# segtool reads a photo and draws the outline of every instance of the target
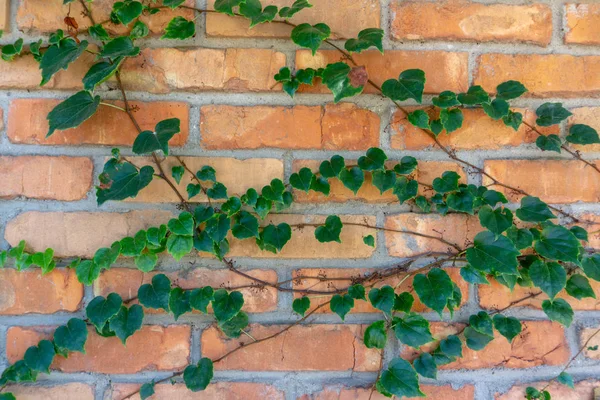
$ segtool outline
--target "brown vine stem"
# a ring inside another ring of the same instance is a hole
[[[176,159],[187,172],[191,175],[193,180],[197,182],[201,189],[202,193],[204,193],[207,197],[208,202],[211,207],[212,203],[210,197],[208,197],[207,189],[203,186],[201,182],[193,171],[191,170],[180,156],[175,156]]]

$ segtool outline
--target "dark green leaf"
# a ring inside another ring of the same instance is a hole
[[[145,383],[140,389],[140,396],[141,400],[145,400],[149,398],[155,394],[155,389],[154,391],[155,384],[153,380],[151,383]]]
[[[457,99],[457,97],[455,93],[451,91],[443,91],[439,96],[433,97],[432,101],[435,106],[441,108],[449,108],[455,106],[460,105],[460,103]]]
[[[510,342],[518,335],[522,332],[522,326],[520,321],[514,317],[506,317],[497,313],[493,318],[493,324],[497,331],[501,334]]]
[[[61,326],[57,328],[54,334],[54,342],[57,348],[62,351],[80,352],[85,354],[85,345],[88,335],[87,325],[83,320],[76,318],[71,318],[65,326]]]
[[[530,196],[526,196],[521,199],[521,207],[516,210],[516,216],[523,221],[528,222],[542,222],[551,219],[556,218],[546,203],[542,202],[539,198]]]
[[[235,222],[232,228],[232,235],[238,239],[244,239],[254,237],[259,237],[259,223],[256,217],[250,213],[245,211],[242,211],[236,215],[234,219]]]
[[[302,47],[311,49],[313,55],[315,55],[322,42],[330,36],[331,30],[326,24],[320,23],[313,25],[307,23],[303,23],[298,25],[292,30],[291,37],[294,43]]]
[[[575,388],[574,383],[572,376],[569,373],[562,371],[557,378],[557,382],[558,382],[573,389]]]
[[[313,179],[314,175],[309,168],[303,168],[297,173],[293,173],[290,177],[290,183],[294,188],[308,192],[310,188],[312,179]]]
[[[385,52],[383,50],[382,40],[385,32],[381,29],[373,28],[367,28],[359,32],[357,39],[350,39],[346,41],[345,45],[345,49],[350,52],[355,52],[359,53],[371,47],[376,47],[381,53]]]
[[[57,130],[64,130],[77,127],[94,115],[100,103],[100,96],[93,96],[89,91],[80,91],[59,104],[48,114],[46,118],[49,122],[49,130],[46,137],[50,136]]]
[[[97,250],[94,256],[93,260],[96,265],[101,269],[108,269],[115,263],[118,258],[121,249],[120,242],[114,242],[111,246],[111,248],[102,248]]]
[[[481,225],[485,228],[496,234],[500,234],[510,228],[513,224],[513,214],[509,209],[505,208],[492,209],[491,207],[486,205],[480,209],[478,214]]]
[[[214,292],[214,299],[212,303],[215,316],[219,322],[224,322],[229,320],[235,316],[241,309],[244,303],[244,299],[242,293],[235,291],[229,293],[224,289],[219,289]]]
[[[350,295],[346,294],[342,295],[337,294],[331,297],[330,308],[332,312],[336,313],[343,321],[346,315],[354,306],[354,299]]]
[[[139,170],[132,164],[126,161],[120,162],[116,159],[112,158],[105,164],[103,172],[100,177],[102,186],[98,187],[96,193],[98,204],[101,205],[107,201],[112,200],[123,200],[130,197],[134,197],[153,180],[154,168],[148,166],[144,166]]]
[[[173,314],[176,321],[182,314],[193,311],[190,303],[190,296],[191,292],[182,289],[177,287],[171,289],[169,296],[169,309]]]
[[[587,125],[579,124],[575,124],[570,127],[569,134],[565,139],[570,143],[583,145],[600,143],[600,138],[596,130],[591,127]]]
[[[279,12],[279,16],[283,18],[290,18],[295,14],[305,8],[309,8],[313,6],[307,1],[309,0],[296,0],[291,7],[282,7],[280,11]]]
[[[124,58],[118,58],[112,63],[106,61],[102,61],[93,65],[88,71],[84,77],[82,82],[85,90],[89,91],[93,91],[97,85],[101,84],[107,80],[112,77],[119,67]]]
[[[66,70],[70,64],[76,60],[86,49],[89,43],[84,40],[79,43],[69,37],[67,38],[61,39],[59,43],[50,46],[43,55],[40,62],[40,66],[42,77],[41,86],[42,86],[49,82],[53,75],[60,71],[62,69]]]
[[[413,286],[421,301],[428,307],[432,309],[441,315],[442,311],[446,307],[448,300],[453,294],[453,282],[445,271],[438,268],[434,268],[425,275],[423,274],[417,274],[414,279]]]
[[[86,317],[95,325],[97,329],[102,330],[108,320],[119,312],[122,304],[122,299],[117,293],[110,293],[106,298],[99,296],[95,297],[88,305],[86,308]]]
[[[489,102],[489,95],[482,87],[477,85],[478,86],[473,86],[468,89],[467,93],[462,93],[457,96],[459,102],[465,105],[478,105]]]
[[[1,58],[5,61],[9,62],[13,60],[16,56],[20,55],[23,47],[23,39],[19,38],[13,44],[9,44],[2,46],[1,51]],[[40,58],[36,56],[36,61]]]
[[[533,243],[533,236],[531,232],[527,229],[519,229],[513,226],[507,230],[506,235],[515,245],[518,250],[522,250],[531,247]]]
[[[339,102],[342,98],[351,97],[359,94],[362,92],[364,85],[355,86],[350,77],[353,71],[351,67],[345,63],[341,62],[329,64],[324,70],[322,76],[322,81],[334,95],[334,102]],[[358,68],[357,71],[361,72]]]
[[[326,196],[328,196],[330,192],[330,185],[327,179],[327,178],[321,176],[317,177],[318,176],[313,176],[313,180],[312,178],[311,183],[310,189],[316,192],[322,193]]]
[[[401,205],[406,201],[407,201],[416,197],[418,192],[418,182],[415,180],[409,180],[406,176],[401,176],[397,178],[397,179],[393,189],[393,194],[397,196]]]
[[[417,348],[434,340],[430,332],[429,322],[419,315],[414,313],[410,313],[403,318],[394,318],[394,329],[396,337],[405,345]]]
[[[183,376],[184,382],[187,388],[193,392],[203,391],[209,384],[213,377],[213,362],[208,358],[202,358],[197,365],[190,365],[185,368]]]
[[[263,9],[260,0],[245,0],[240,6],[240,14],[251,20],[250,21],[250,28],[251,28],[260,23],[269,22],[273,20],[277,14],[278,9],[277,6],[268,6]]]
[[[417,168],[418,164],[417,160],[414,157],[410,156],[405,156],[401,159],[400,163],[395,166],[394,169],[395,172],[401,175],[407,175],[411,173]]]
[[[138,297],[140,304],[148,308],[159,309],[161,308],[168,312],[169,310],[169,299],[171,288],[171,283],[168,277],[163,274],[157,274],[152,279],[152,283],[142,285],[138,290]]]
[[[227,321],[219,323],[219,327],[227,337],[232,338],[238,338],[241,334],[243,329],[244,329],[248,326],[249,320],[248,316],[245,312],[241,311],[231,319]]]
[[[306,312],[310,307],[310,300],[308,297],[304,296],[301,298],[297,298],[294,300],[292,305],[293,311],[304,317]]]
[[[323,161],[320,165],[319,172],[323,177],[328,178],[333,178],[338,176],[345,167],[345,161],[343,157],[336,155],[332,157],[330,161]]]
[[[100,276],[101,268],[91,260],[85,260],[76,264],[75,270],[78,280],[85,285],[91,286],[95,280]]]
[[[177,16],[171,20],[165,29],[165,33],[162,35],[161,39],[174,39],[183,40],[194,36],[196,32],[194,19],[190,21],[181,16]]]
[[[122,342],[124,344],[126,343],[127,339],[137,331],[141,329],[144,315],[143,308],[139,305],[135,304],[129,308],[122,306],[117,314],[112,317],[109,322],[110,328]]]
[[[511,240],[503,236],[499,236],[489,231],[484,231],[476,235],[474,239],[474,246],[467,249],[466,256],[469,263],[476,269],[489,273],[498,272],[504,274],[509,274],[518,275],[517,267],[518,265],[517,256],[521,254],[515,247]]]
[[[542,304],[542,308],[550,320],[558,322],[563,325],[567,327],[571,325],[573,319],[574,313],[569,303],[562,299],[556,299],[554,300],[544,300]]]
[[[423,377],[434,379],[437,379],[437,366],[434,358],[431,354],[427,353],[421,353],[413,362],[414,369]]]
[[[546,223],[541,233],[541,238],[534,240],[534,249],[542,256],[550,259],[571,262],[579,264],[578,258],[581,245],[578,239],[567,228],[549,223]]]
[[[127,25],[137,18],[140,17],[143,9],[143,6],[141,2],[129,0],[119,1],[114,3],[113,7],[113,11],[119,20],[123,25]]]
[[[168,237],[166,245],[168,253],[174,258],[178,261],[184,256],[188,254],[192,251],[194,243],[192,236],[185,236],[172,234]]]
[[[483,103],[482,106],[486,114],[494,120],[499,120],[509,114],[509,107],[510,109],[509,103],[504,100],[498,98],[489,103]]]
[[[497,86],[497,93],[496,98],[504,100],[509,100],[517,98],[521,96],[528,91],[522,83],[512,80],[504,82]]]
[[[592,255],[584,257],[582,261],[582,267],[586,275],[593,280],[600,281],[600,254],[592,254]]]
[[[408,114],[407,118],[410,123],[415,126],[422,129],[430,129],[430,118],[428,114],[423,110],[416,110]]]
[[[395,101],[404,101],[410,98],[420,103],[422,102],[422,97],[426,80],[424,71],[417,69],[409,69],[411,70],[406,70],[401,73],[398,80],[394,79],[390,79],[384,82],[382,86],[382,93],[386,96]]]
[[[358,161],[358,165],[362,170],[369,171],[380,170],[384,169],[384,164],[387,159],[387,155],[381,149],[373,147],[367,150],[366,155],[359,157]]]
[[[538,287],[552,299],[566,286],[567,274],[564,268],[560,264],[553,262],[546,263],[540,260],[536,260],[529,268],[530,277],[534,285]]]
[[[445,193],[454,191],[458,189],[458,182],[460,178],[459,174],[453,171],[445,171],[440,178],[435,178],[432,184],[435,191],[439,193]]]
[[[261,236],[264,242],[264,244],[269,246],[273,249],[280,252],[283,247],[291,238],[291,227],[286,223],[282,223],[278,225],[271,224],[265,227],[261,233]]]
[[[364,174],[362,170],[358,167],[353,167],[349,169],[342,169],[338,177],[345,187],[349,189],[356,195],[356,194],[362,185],[364,181]]]
[[[535,111],[538,117],[536,121],[537,125],[542,126],[550,126],[558,124],[573,114],[562,107],[562,103],[544,103]]]
[[[390,285],[386,285],[380,288],[374,288],[370,290],[368,295],[370,301],[375,308],[382,311],[390,316],[394,305],[395,299],[395,295],[394,290]]]
[[[134,40],[138,39],[143,38],[149,35],[149,29],[147,25],[143,22],[139,20],[135,22],[134,26],[131,31],[129,36]]]
[[[518,131],[521,125],[523,120],[523,116],[521,113],[517,112],[509,111],[508,115],[504,116],[502,119],[505,125],[511,127],[516,131]]]
[[[359,284],[355,284],[355,285],[350,286],[348,290],[348,295],[353,298],[359,300],[366,300],[365,289],[363,285]]]
[[[340,235],[343,225],[342,221],[338,216],[334,215],[327,216],[324,226],[318,226],[315,231],[315,236],[318,241],[322,243],[335,241],[336,242],[341,243]]]
[[[231,224],[230,218],[229,218],[224,214],[219,214],[215,217],[210,219],[206,222],[206,226],[205,230],[211,239],[215,242],[219,243],[226,238],[228,232],[230,228]]]
[[[31,370],[39,372],[50,373],[50,367],[56,353],[53,343],[48,340],[41,340],[37,346],[31,346],[26,351],[23,358],[26,364]]]
[[[364,343],[367,348],[373,348],[382,349],[385,347],[387,340],[387,335],[385,325],[385,321],[377,321],[368,326],[364,334]]]
[[[544,151],[553,151],[559,153],[561,152],[561,148],[562,142],[559,136],[553,134],[549,135],[541,135],[536,139],[536,143],[537,147]]]
[[[442,109],[440,112],[440,120],[444,128],[448,134],[457,130],[462,127],[464,118],[462,111],[457,108],[452,109]]]
[[[189,300],[191,305],[193,309],[200,311],[206,314],[208,312],[207,308],[210,303],[214,298],[214,290],[211,286],[207,286],[202,288],[198,288],[191,291]]]
[[[393,310],[395,311],[399,311],[407,313],[410,312],[414,302],[414,298],[412,294],[408,292],[404,292],[395,295]]]
[[[103,26],[99,24],[90,27],[88,30],[89,33],[92,38],[99,41],[108,41],[110,38],[110,36]]]
[[[575,274],[570,277],[566,284],[566,290],[569,295],[580,300],[584,298],[596,298],[594,291],[590,284],[588,279],[584,276],[579,274]]]
[[[114,59],[120,57],[134,57],[140,54],[140,47],[135,47],[131,38],[127,36],[122,37],[118,37],[112,40],[105,44],[100,53],[99,57],[105,58],[109,58]]]
[[[381,384],[386,391],[400,398],[405,397],[423,397],[426,395],[420,391],[418,378],[417,374],[409,362],[401,358],[395,358],[390,363],[387,369],[382,372],[380,380]]]

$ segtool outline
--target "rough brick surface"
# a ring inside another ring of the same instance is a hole
[[[285,395],[282,391],[271,385],[258,383],[234,382],[216,382],[211,384],[200,394],[191,392],[186,388],[184,384],[177,384],[173,385],[169,383],[155,385],[155,397],[159,399],[164,398],[169,398],[179,400],[195,400],[199,398],[222,400],[285,400]],[[110,395],[107,400],[140,400],[139,394],[131,397],[127,397],[139,389],[140,385],[132,384],[119,383],[113,385],[110,391]]]
[[[586,381],[577,382],[574,390],[564,385],[554,382],[549,383],[549,385],[546,390],[550,392],[553,398],[564,400],[571,400],[594,399],[594,391],[600,387],[600,381],[596,380],[584,380]],[[540,382],[540,383],[517,385],[512,388],[504,394],[496,393],[495,400],[520,400],[524,398],[527,386],[532,386],[538,389],[541,389],[547,386],[549,382]]]
[[[449,0],[432,3],[414,2],[402,2],[392,3],[392,36],[398,40],[461,40],[515,42],[530,42],[540,45],[548,45],[552,35],[552,12],[549,6],[542,4],[521,5],[499,4],[482,4],[471,1],[457,0]]]
[[[371,389],[361,388],[328,387],[324,390],[311,395],[303,395],[296,400],[384,400],[388,398],[376,392],[372,393]],[[421,385],[420,389],[427,397],[425,398],[438,399],[465,400],[474,400],[474,387],[470,385],[466,385],[456,390],[450,385],[439,386],[427,385]],[[409,398],[409,400],[417,400],[414,398]]]
[[[592,45],[600,45],[600,4],[574,3],[567,3],[565,7],[566,22],[565,43]]]
[[[13,393],[16,398],[26,400],[34,400],[42,398],[46,400],[94,400],[95,398],[94,387],[90,385],[81,383],[69,383],[65,384],[59,384],[51,386],[43,386],[37,385],[33,386],[17,385],[8,385],[5,391]]]
[[[4,30],[8,29],[9,25],[9,9],[10,1],[8,0],[0,0],[0,30]]]
[[[581,346],[587,345],[584,351],[585,356],[588,358],[597,360],[600,359],[600,353],[598,350],[594,350],[590,349],[596,346],[600,346],[600,334],[597,333],[599,327],[594,328],[588,328],[584,329],[581,333],[580,342]]]
[[[590,126],[596,130],[596,131],[600,131],[600,107],[581,107],[570,110],[573,115],[568,119],[569,125],[574,124],[585,124]],[[600,151],[600,144],[582,145],[576,145],[568,144],[573,148],[583,152],[587,152]]]
[[[89,328],[88,338],[86,344],[86,354],[78,353],[72,353],[67,359],[60,357],[56,357],[50,369],[66,372],[94,372],[110,374],[127,374],[145,371],[165,371],[178,370],[188,365],[190,353],[190,341],[191,329],[187,325],[155,326],[150,325],[143,328],[127,339],[127,347],[123,345],[117,337],[105,338],[95,333],[94,328]],[[22,358],[28,347],[36,344],[43,339],[51,339],[55,327],[13,327],[8,330],[7,335],[6,351],[9,362],[13,363]]]

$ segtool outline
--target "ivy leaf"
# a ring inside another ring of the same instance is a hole
[[[207,314],[207,309],[210,302],[214,300],[214,290],[211,286],[207,286],[202,288],[198,288],[191,291],[190,298],[190,303],[193,309],[200,311]]]
[[[385,32],[381,29],[373,28],[367,28],[359,32],[357,39],[350,39],[346,41],[345,45],[345,49],[350,52],[354,52],[359,53],[371,47],[375,47],[383,54],[383,49],[382,40]]]
[[[139,301],[144,307],[156,309],[163,309],[168,312],[169,310],[169,299],[171,288],[171,283],[169,278],[163,274],[157,274],[152,279],[152,284],[145,284],[139,287],[138,292],[138,297]]]
[[[154,173],[154,169],[149,166],[145,166],[138,170],[136,166],[126,161],[121,162],[113,158],[106,162],[103,172],[100,176],[100,181],[102,185],[98,187],[96,193],[98,205],[101,205],[107,201],[112,200],[123,200],[130,197],[136,197],[138,193],[152,181]]]
[[[185,172],[185,168],[182,166],[176,166],[172,167],[172,172],[171,174],[173,178],[176,182],[178,184],[180,183],[183,176]]]
[[[331,297],[330,306],[331,311],[335,313],[343,320],[348,313],[354,306],[354,299],[350,295],[346,294],[343,295],[337,294]]]
[[[396,180],[396,175],[395,171],[388,170],[386,171],[377,170],[372,173],[372,182],[375,187],[378,188],[381,194],[391,189],[395,186]]]
[[[542,304],[542,308],[550,320],[558,322],[568,328],[571,324],[573,319],[574,313],[571,307],[568,302],[562,299],[557,299],[553,300],[544,300]]]
[[[415,100],[416,102],[421,103],[424,90],[424,87],[426,80],[424,71],[417,69],[409,69],[401,73],[398,80],[390,79],[384,82],[382,86],[382,93],[386,96],[395,101],[404,101],[410,98]]]
[[[401,204],[405,203],[404,202],[414,198],[418,192],[418,183],[414,180],[410,180],[403,176],[398,177],[395,185],[393,189],[393,194],[397,196],[400,203]]]
[[[318,176],[313,176],[313,180],[312,178],[311,183],[310,189],[316,192],[322,193],[326,196],[328,196],[330,192],[330,185],[327,179],[327,178],[321,176],[317,177]]]
[[[367,171],[381,170],[384,169],[384,165],[386,160],[387,160],[387,156],[384,151],[378,148],[374,147],[367,150],[366,155],[359,157],[358,161],[358,165],[362,170]]]
[[[521,125],[523,120],[523,116],[521,113],[517,112],[509,111],[508,115],[504,116],[502,119],[505,125],[511,127],[516,131],[518,131]]]
[[[181,16],[177,16],[172,19],[169,23],[165,29],[165,33],[161,37],[161,39],[173,39],[184,40],[194,36],[196,32],[195,24],[194,20],[190,21]]]
[[[23,358],[26,364],[31,370],[50,374],[50,367],[56,353],[53,343],[48,340],[41,340],[37,346],[32,346],[27,349]]]
[[[555,260],[571,262],[579,264],[578,256],[579,256],[580,243],[573,233],[563,226],[554,225],[550,223],[547,223],[542,231],[540,238],[536,239],[534,243],[534,248],[541,256]]]
[[[343,225],[343,224],[339,216],[331,215],[326,218],[325,225],[317,227],[315,231],[315,237],[318,241],[322,243],[335,241],[341,244],[340,235]]]
[[[353,70],[350,66],[342,62],[338,62],[336,63],[328,64],[322,74],[322,83],[326,85],[333,94],[335,103],[339,102],[342,98],[351,97],[360,94],[364,88],[364,84],[354,85],[350,77]]]
[[[517,98],[521,96],[528,91],[525,86],[521,83],[513,80],[508,81],[504,82],[497,86],[496,92],[497,92],[496,99],[509,100]]]
[[[417,348],[434,340],[431,334],[430,329],[429,322],[419,315],[417,314],[411,313],[402,318],[394,318],[394,329],[396,337],[405,345]]]
[[[171,289],[169,296],[169,308],[172,312],[176,321],[182,315],[193,310],[190,303],[190,296],[191,292],[182,289],[177,287]]]
[[[585,145],[590,144],[595,144],[600,143],[600,138],[596,130],[591,127],[587,125],[579,124],[575,124],[570,127],[569,134],[566,138],[567,142],[575,144]]]
[[[587,231],[584,229],[578,226],[573,226],[569,229],[571,232],[576,238],[583,241],[587,241],[589,240]]]
[[[93,91],[96,87],[98,85],[106,81],[113,76],[119,67],[124,58],[119,57],[112,63],[106,61],[102,61],[93,65],[88,71],[82,80],[83,84],[85,90],[89,91]]]
[[[514,226],[508,229],[506,235],[515,245],[518,250],[522,250],[531,247],[533,243],[533,234],[527,229],[519,229]]]
[[[275,6],[268,6],[263,9],[260,0],[245,0],[240,6],[240,14],[251,20],[250,21],[250,28],[251,28],[260,23],[269,22],[273,20],[277,14],[278,8]]]
[[[382,386],[387,392],[400,398],[405,397],[423,397],[426,395],[420,391],[417,373],[415,371],[409,362],[401,358],[395,358],[390,363],[387,369],[382,372],[380,380]]]
[[[313,6],[307,1],[309,0],[296,0],[291,7],[282,7],[279,12],[279,16],[286,19],[290,18],[298,12],[305,8],[309,8]]]
[[[277,251],[281,251],[284,246],[291,238],[291,227],[286,223],[281,223],[278,225],[270,224],[264,228],[261,233],[261,237],[265,245]]]
[[[340,172],[339,177],[340,181],[342,182],[344,186],[350,190],[356,195],[358,191],[361,187],[364,182],[364,174],[362,170],[358,167],[353,167],[349,169],[344,169]]]
[[[481,86],[477,85],[476,86],[472,86],[468,89],[467,93],[462,93],[457,96],[459,102],[465,105],[478,105],[489,102],[489,95]]]
[[[320,165],[319,172],[323,177],[328,178],[333,178],[338,176],[345,167],[345,162],[344,158],[338,155],[334,155],[330,161],[323,161]]]
[[[95,297],[88,305],[86,308],[86,316],[98,330],[102,330],[108,320],[118,313],[122,304],[122,299],[117,293],[110,293],[106,298],[99,296]]]
[[[33,265],[38,265],[41,269],[43,274],[47,274],[53,270],[56,264],[56,263],[53,259],[54,254],[54,250],[48,247],[44,252],[40,252],[33,255],[31,259]],[[0,260],[0,268],[2,264],[3,264]]]
[[[562,103],[545,103],[536,110],[537,117],[536,124],[540,126],[550,126],[558,124],[573,114],[562,107]]]
[[[460,102],[458,101],[455,93],[451,91],[442,91],[438,97],[433,97],[432,101],[434,106],[441,108],[448,108],[460,105]]]
[[[290,177],[289,181],[292,186],[297,189],[302,190],[308,193],[309,189],[310,189],[312,180],[314,176],[313,172],[308,168],[303,168],[297,173],[293,173]]]
[[[401,175],[406,175],[410,174],[417,168],[418,164],[417,159],[411,156],[404,156],[400,161],[400,163],[395,166],[394,169],[395,172]]]
[[[302,298],[298,298],[294,300],[292,305],[293,311],[304,317],[306,312],[310,307],[310,300],[308,297],[304,296]]]
[[[414,278],[413,286],[421,301],[428,307],[432,309],[441,315],[443,310],[446,306],[449,298],[453,295],[453,282],[445,271],[438,268],[434,268],[425,275],[423,274],[417,274]]]
[[[371,348],[384,349],[387,341],[387,335],[385,327],[385,321],[377,321],[368,326],[365,331],[364,336],[364,343],[367,348]]]
[[[64,325],[57,328],[54,334],[54,343],[61,352],[78,352],[85,353],[85,344],[87,340],[88,332],[86,324],[83,320],[76,318],[71,318],[65,326]]]
[[[423,377],[434,379],[437,379],[437,367],[436,362],[434,358],[431,354],[427,353],[421,353],[413,362],[414,369]]]
[[[137,1],[128,0],[123,1],[119,1],[114,3],[113,8],[113,12],[117,17],[120,22],[124,25],[127,25],[137,18],[140,17],[143,9],[143,4]]]
[[[121,36],[123,37],[118,37],[106,43],[100,52],[99,57],[106,58],[114,59],[120,57],[134,57],[140,54],[140,47],[135,47],[131,38],[127,36]]]
[[[194,223],[193,216],[188,212],[182,212],[177,219],[171,219],[168,223],[168,227],[170,231],[174,234],[185,236],[192,236],[194,231]]]
[[[111,248],[102,248],[97,250],[94,256],[93,260],[96,265],[101,269],[110,269],[111,265],[115,263],[118,258],[121,248],[119,241],[112,243]]]
[[[249,319],[247,314],[241,311],[229,321],[219,323],[219,328],[224,332],[227,337],[232,338],[238,338],[241,334],[243,329],[245,329],[248,325]]]
[[[407,313],[410,312],[414,302],[414,298],[411,293],[405,292],[401,292],[403,293],[395,295],[393,310],[395,311],[399,311]]]
[[[100,103],[100,96],[93,96],[89,91],[80,91],[59,104],[48,114],[46,118],[49,122],[49,130],[46,137],[50,136],[57,130],[65,130],[77,127],[94,115]]]
[[[467,282],[473,284],[485,284],[489,285],[490,284],[486,276],[486,274],[478,270],[467,264],[466,266],[460,269],[460,274],[463,279]]]
[[[516,216],[523,221],[528,222],[542,222],[547,220],[556,218],[546,203],[542,202],[539,198],[530,196],[526,196],[521,199],[521,207],[516,210]]]
[[[562,142],[559,136],[552,134],[548,135],[541,135],[536,139],[536,143],[537,147],[544,151],[553,151],[559,153],[561,152],[561,148]]]
[[[517,335],[521,333],[522,329],[522,325],[520,321],[514,317],[506,317],[497,313],[493,318],[493,322],[494,326],[498,332],[504,336],[508,340],[509,344]]]
[[[461,185],[458,191],[449,194],[446,199],[446,203],[449,208],[457,211],[471,214],[475,213],[474,212],[473,204],[474,206],[475,197],[470,188],[465,185]]]
[[[35,382],[37,378],[38,372],[33,370],[29,368],[24,360],[20,360],[15,363],[6,369],[5,369],[0,378],[0,384],[4,385],[5,384],[10,381],[13,382]]]
[[[235,291],[229,293],[224,289],[219,289],[214,292],[214,299],[212,303],[215,316],[219,322],[224,322],[229,320],[235,316],[241,309],[244,303],[244,299],[242,293]]]
[[[478,214],[480,222],[483,227],[496,234],[501,234],[512,226],[513,226],[513,214],[509,209],[505,208],[500,209],[500,208],[494,210],[489,206],[485,205],[480,209]]]
[[[459,174],[453,171],[445,171],[441,177],[434,179],[432,184],[435,191],[439,193],[445,193],[454,191],[458,189],[458,182],[460,178]]]
[[[151,153],[158,150],[162,150],[166,156],[169,154],[169,150],[168,143],[174,135],[180,132],[180,120],[177,118],[173,118],[164,120],[158,123],[155,128],[156,133],[149,131],[144,131],[139,134],[135,140],[132,149],[135,154],[144,154]]]
[[[567,274],[564,268],[560,264],[553,262],[546,263],[540,260],[536,260],[529,268],[529,275],[534,285],[538,287],[552,299],[566,286]]]
[[[194,245],[193,236],[186,236],[173,234],[167,239],[167,243],[166,245],[168,253],[173,256],[173,257],[177,262],[184,256],[188,254],[192,251]]]
[[[313,57],[315,55],[322,42],[330,36],[331,32],[330,28],[326,24],[320,23],[313,25],[307,23],[303,23],[296,26],[291,33],[291,38],[295,44],[299,45],[299,46],[311,49]]]
[[[389,315],[391,315],[392,310],[394,306],[395,300],[395,295],[394,290],[390,285],[386,285],[380,288],[374,288],[369,291],[369,299],[372,304],[376,309],[380,310]]]
[[[246,0],[216,0],[214,6],[215,10],[218,12],[228,14],[232,16],[234,15],[233,8],[238,6]]]
[[[348,295],[353,298],[355,299],[362,300],[366,300],[365,291],[365,289],[363,285],[359,284],[351,285],[348,289]]]
[[[462,111],[457,108],[452,109],[442,109],[440,112],[440,120],[444,128],[448,134],[457,130],[461,128],[463,124],[464,117]]]
[[[185,368],[183,376],[184,382],[187,388],[193,392],[197,392],[206,389],[213,377],[213,362],[208,358],[202,358],[197,365],[190,365]]]
[[[132,40],[136,40],[145,37],[149,35],[149,29],[147,25],[141,21],[137,20],[139,21],[136,21],[129,35]]]
[[[50,46],[43,55],[40,61],[40,66],[42,76],[42,80],[39,86],[42,86],[49,82],[53,75],[60,71],[62,69],[66,70],[70,64],[76,60],[87,48],[89,43],[84,40],[79,43],[69,37],[62,39],[57,43]]]
[[[16,400],[16,398],[13,393],[7,392],[3,393],[0,393],[0,400]]]
[[[92,285],[95,280],[100,276],[101,269],[98,265],[91,260],[85,260],[76,264],[75,269],[76,275],[79,281],[80,282],[85,285]]]
[[[510,105],[507,101],[498,98],[489,103],[483,103],[482,106],[484,112],[494,120],[499,120],[509,114]]]
[[[582,267],[586,275],[593,280],[600,281],[600,254],[594,254],[589,256],[585,256],[582,261]]]
[[[430,118],[428,114],[423,110],[418,109],[412,112],[407,115],[407,119],[412,125],[422,129],[430,129]]]
[[[488,273],[497,272],[504,274],[518,275],[517,269],[518,265],[517,256],[521,254],[515,247],[511,240],[501,235],[497,235],[489,231],[483,231],[475,236],[473,247],[468,248],[466,252],[467,261],[475,268]]]
[[[242,211],[236,215],[234,219],[235,222],[232,228],[232,233],[235,238],[240,239],[244,239],[254,237],[259,237],[259,223],[256,217],[250,213],[246,211]]]
[[[574,383],[572,376],[569,373],[562,371],[557,378],[557,382],[573,389],[575,388]]]
[[[135,304],[129,308],[122,306],[117,314],[112,317],[109,322],[110,328],[125,346],[127,339],[137,331],[141,329],[144,315],[143,308],[139,305]]]
[[[138,269],[143,272],[148,272],[152,271],[155,267],[158,261],[158,256],[153,253],[144,253],[135,257],[134,261]]]
[[[145,400],[149,398],[155,394],[155,382],[153,381],[150,383],[146,383],[140,387],[140,396],[141,400]]]
[[[198,184],[189,183],[186,187],[186,191],[188,195],[188,199],[191,199],[199,194],[201,190],[202,189],[200,185]]]
[[[569,295],[579,300],[586,298],[596,298],[594,291],[590,284],[588,279],[584,276],[580,274],[575,274],[570,277],[566,284],[566,290]]]
[[[16,56],[20,55],[23,47],[23,39],[19,38],[13,44],[9,44],[2,46],[1,51],[1,58],[5,61],[9,62],[13,60]],[[39,61],[39,48],[37,56],[34,52],[35,48],[31,52],[35,55],[35,59]]]
[[[494,338],[494,337],[490,335],[484,334],[476,330],[469,326],[465,329],[464,333],[466,340],[467,347],[475,351],[479,351],[485,348]]]
[[[91,26],[88,30],[88,32],[92,38],[98,41],[106,41],[110,40],[110,36],[103,26],[100,24],[99,24]]]

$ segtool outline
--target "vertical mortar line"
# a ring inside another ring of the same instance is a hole
[[[391,149],[392,126],[392,122],[394,114],[394,105],[389,105],[384,107],[378,108],[381,110],[377,113],[380,119],[379,136],[379,146],[383,149]]]
[[[198,18],[196,22],[197,29],[197,33],[196,37],[194,41],[196,45],[202,47],[206,46],[207,38],[206,32],[207,22],[207,13],[202,13]],[[206,0],[195,0],[195,7],[202,9],[207,9],[208,5]]]
[[[193,150],[201,148],[202,135],[201,130],[201,106],[191,105],[189,111],[189,134],[187,142],[181,149],[184,150]]]
[[[562,46],[564,42],[564,37],[566,26],[566,13],[564,13],[564,9],[566,5],[559,1],[558,1],[550,6],[552,10],[552,15],[553,29],[551,42],[549,47],[553,48]]]
[[[8,366],[8,362],[6,350],[7,333],[8,327],[6,326],[0,326],[0,366],[3,370]]]
[[[494,396],[492,391],[489,387],[489,384],[485,382],[479,382],[474,384],[475,389],[474,392],[474,400],[494,400]]]
[[[392,47],[391,32],[391,19],[390,0],[380,0],[380,22],[381,26],[380,27],[384,30],[384,34],[382,42],[384,49],[388,49]],[[397,0],[391,0],[394,1],[399,1]]]
[[[201,324],[192,321],[191,326],[190,353],[190,364],[194,364],[198,363],[201,357],[201,335],[202,331]]]

